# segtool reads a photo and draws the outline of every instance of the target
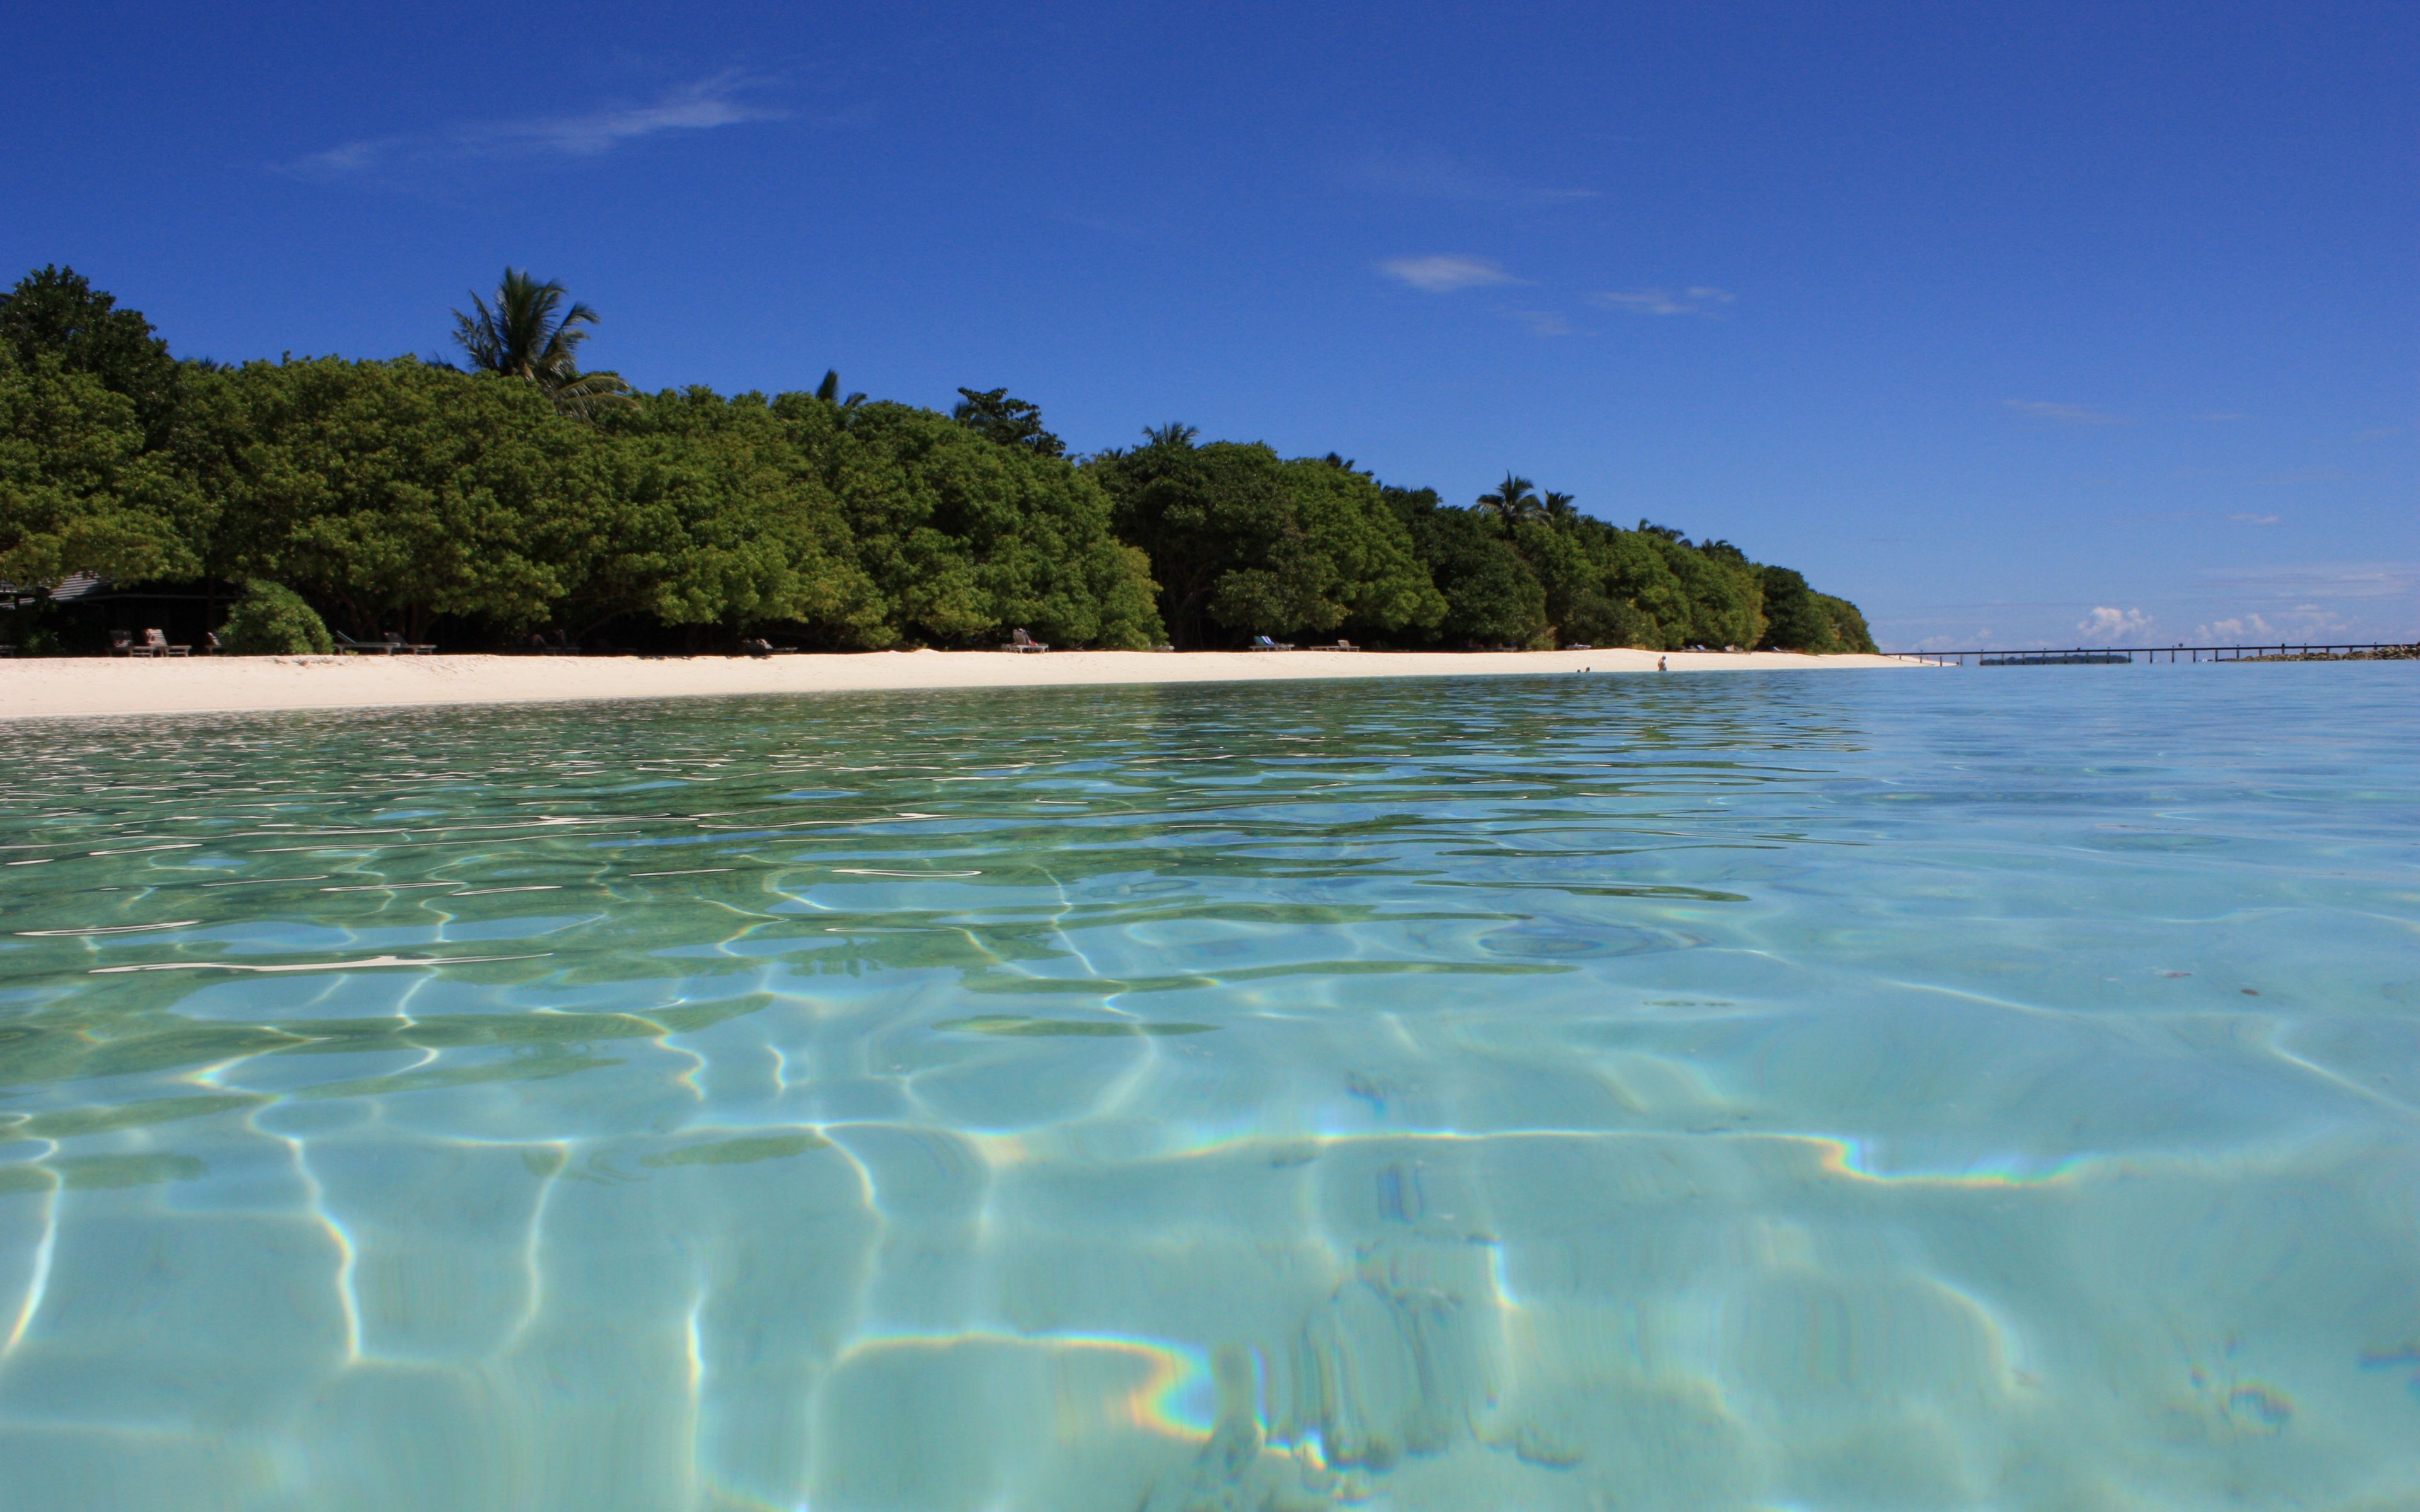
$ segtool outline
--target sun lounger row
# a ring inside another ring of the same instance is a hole
[[[188,656],[193,649],[189,644],[170,644],[161,629],[152,628],[144,631],[142,640],[136,640],[128,630],[112,631],[110,650],[113,656]],[[215,636],[209,639],[210,649],[216,650]]]
[[[435,653],[438,648],[432,644],[409,643],[399,635],[390,632],[378,641],[357,640],[340,632],[332,632],[333,640],[339,654],[359,655],[427,655]]]
[[[138,640],[130,630],[111,631],[110,652],[111,656],[188,657],[194,649],[189,644],[170,643],[161,629],[146,629]],[[392,633],[378,641],[356,640],[339,632],[332,636],[339,653],[368,655],[426,655],[437,652],[435,644],[413,644]],[[206,633],[203,650],[205,655],[219,655],[223,648],[215,633]]]

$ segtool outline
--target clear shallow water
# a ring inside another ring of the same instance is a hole
[[[2420,691],[2403,667],[2231,667],[1134,689],[0,726],[0,1500],[11,1508],[954,1509],[2406,1506],[2420,1474]]]

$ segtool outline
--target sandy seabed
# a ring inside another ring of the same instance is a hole
[[[1617,649],[1517,653],[1401,653],[1326,651],[1159,653],[1084,651],[1022,655],[985,651],[788,655],[769,658],[489,656],[123,658],[95,657],[0,660],[0,719],[641,699],[697,696],[1277,680],[1655,672],[1661,656],[1672,671],[1915,668],[1917,661],[1883,656],[1816,656],[1791,653],[1669,653]]]

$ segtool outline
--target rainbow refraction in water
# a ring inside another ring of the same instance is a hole
[[[1934,1508],[2409,1505],[2420,1484],[2420,707],[2402,667],[2154,668],[1088,689],[0,726],[0,1502],[13,1508],[748,1509]]]

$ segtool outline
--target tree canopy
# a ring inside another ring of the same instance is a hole
[[[1335,459],[1282,459],[1265,444],[1197,443],[1191,427],[1172,424],[1147,431],[1143,447],[1102,454],[1086,466],[1115,501],[1119,535],[1145,551],[1159,587],[1160,611],[1180,646],[1233,642],[1253,635],[1423,632],[1436,625],[1445,605],[1375,483]]]
[[[176,470],[147,446],[138,401],[111,388],[93,371],[72,367],[54,351],[38,351],[30,363],[20,360],[11,345],[0,345],[0,583],[47,585],[82,571],[156,579],[196,572],[200,564],[188,532],[191,491]]]
[[[30,272],[0,299],[0,342],[24,368],[33,368],[45,357],[55,359],[64,371],[89,376],[104,389],[128,399],[148,440],[156,440],[174,409],[183,369],[140,311],[117,308],[113,295],[92,289],[87,280],[70,269],[48,266]]]
[[[988,645],[1019,627],[1063,646],[1239,646],[1256,635],[1402,646],[1728,645],[1862,651],[1872,644],[1856,609],[1720,541],[1697,544],[1667,526],[1615,527],[1516,473],[1464,507],[1423,488],[1389,487],[1339,455],[1291,458],[1262,443],[1209,440],[1176,421],[1146,429],[1142,445],[1075,459],[1032,402],[968,387],[949,413],[845,393],[834,372],[813,390],[726,396],[697,387],[641,394],[575,361],[597,317],[559,285],[509,268],[492,301],[476,296],[455,328],[470,371],[425,361],[313,358],[228,366],[176,360],[147,321],[66,268],[43,268],[0,298],[0,580],[23,588],[89,571],[129,584],[187,585],[198,599],[304,609],[358,636],[394,630],[458,646],[509,643],[533,632],[686,647],[767,634],[824,648]]]
[[[1009,396],[1005,388],[981,392],[960,387],[961,401],[953,409],[953,418],[977,430],[990,440],[1003,445],[1020,447],[1047,456],[1064,456],[1064,441],[1043,426],[1039,406]]]

